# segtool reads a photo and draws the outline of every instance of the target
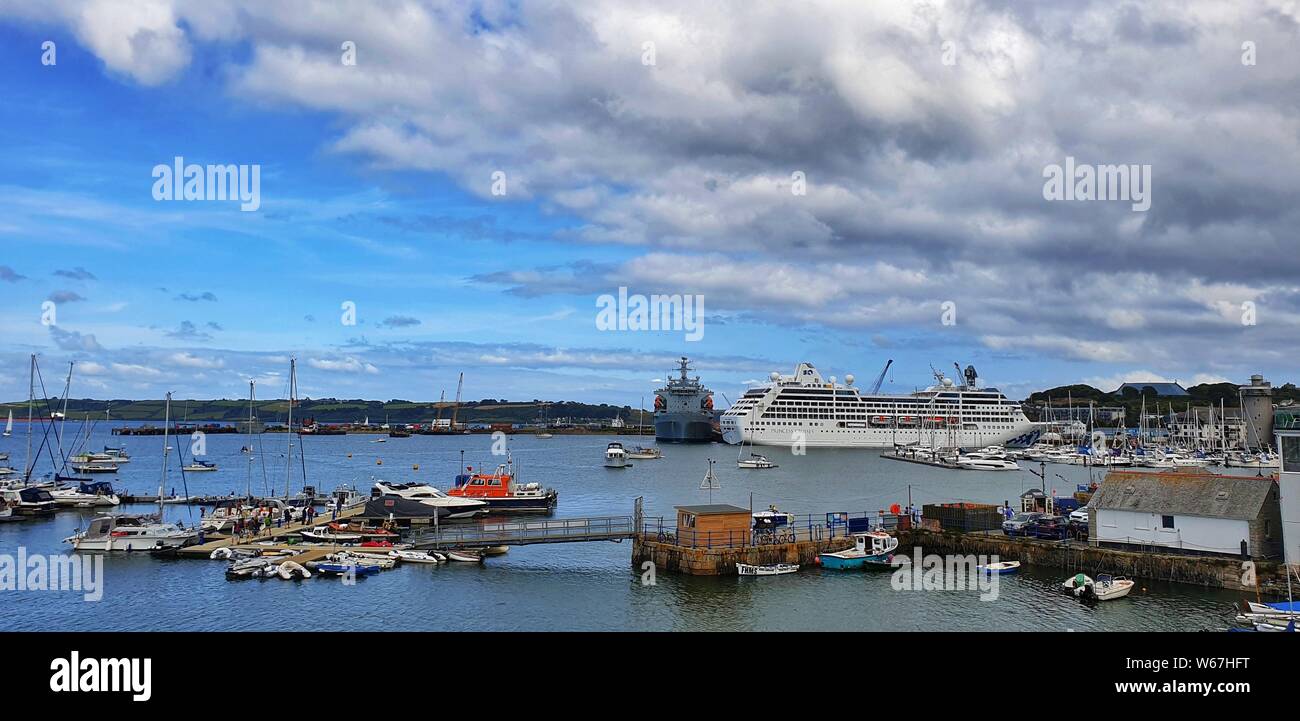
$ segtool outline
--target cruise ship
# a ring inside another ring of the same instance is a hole
[[[890,448],[902,444],[918,444],[940,447],[982,447],[995,444],[1030,445],[1041,431],[1026,416],[1021,408],[995,388],[978,388],[974,366],[967,367],[959,384],[935,371],[936,385],[907,395],[864,393],[853,385],[853,375],[846,376],[844,384],[824,380],[812,363],[800,363],[791,377],[773,371],[769,384],[752,388],[720,417],[724,440],[731,444],[746,442],[761,445],[790,446],[800,442],[809,447],[843,447]]]

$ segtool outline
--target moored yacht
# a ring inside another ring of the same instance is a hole
[[[418,502],[424,505],[446,510],[446,518],[467,518],[485,514],[489,505],[483,501],[469,498],[454,497],[430,485],[421,483],[394,483],[377,480],[373,484],[372,497],[390,495]]]
[[[94,507],[116,506],[120,505],[120,498],[108,481],[81,481],[76,488],[57,489],[49,492],[58,506],[79,508]]]
[[[624,468],[628,466],[628,462],[627,453],[620,442],[610,442],[607,447],[604,458],[604,465],[608,468]]]

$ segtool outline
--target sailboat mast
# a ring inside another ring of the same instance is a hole
[[[249,499],[252,496],[251,489],[253,462],[252,443],[253,411],[255,392],[255,380],[250,380],[250,387],[248,417],[248,422],[246,436],[248,445],[247,488],[246,495]]]
[[[24,485],[29,484],[33,466],[31,455],[32,447],[32,430],[34,406],[34,379],[36,358],[35,354],[30,355],[29,376],[29,400],[27,430],[27,447],[26,452]]]
[[[296,374],[296,359],[291,357],[291,366],[289,386],[288,430],[287,435],[286,473],[285,496],[286,502],[289,496],[289,491],[292,465],[291,461],[293,441],[292,421],[293,417],[293,407],[295,398]]]
[[[159,515],[159,520],[162,521],[163,503],[168,466],[168,459],[169,455],[168,448],[170,424],[170,404],[172,396],[171,392],[168,392],[165,397],[165,414],[164,425],[162,470],[160,478],[160,483],[158,493]]]

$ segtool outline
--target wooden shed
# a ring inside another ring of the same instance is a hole
[[[677,516],[678,541],[683,545],[692,546],[736,546],[745,545],[749,542],[752,520],[750,509],[727,504],[708,504],[710,505],[676,506]]]

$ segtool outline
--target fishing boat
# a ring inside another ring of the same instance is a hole
[[[183,467],[184,472],[212,472],[218,470],[218,466],[212,462],[200,460],[196,460]]]
[[[516,479],[516,469],[511,456],[507,454],[507,463],[498,465],[494,473],[473,473],[473,467],[466,467],[467,473],[456,476],[453,487],[446,493],[453,497],[471,499],[483,502],[491,512],[510,513],[551,513],[558,503],[558,492],[551,488],[546,488],[537,482],[519,483]]]
[[[608,468],[624,468],[629,466],[628,462],[627,453],[620,442],[610,442],[607,446],[604,457],[604,466]]]
[[[451,550],[446,552],[447,558],[451,561],[466,563],[484,563],[484,556],[476,552],[461,550]]]
[[[800,567],[798,564],[789,564],[757,565],[738,563],[736,565],[738,575],[743,576],[766,576],[790,574],[798,571]]]
[[[748,458],[737,459],[737,468],[748,469],[769,469],[776,468],[779,466],[763,455],[752,452]]]
[[[470,518],[486,514],[489,507],[485,501],[477,498],[470,498],[460,494],[446,493],[435,487],[422,483],[395,483],[375,479],[371,497],[394,496],[446,511],[439,516],[453,519]]]
[[[50,492],[57,505],[63,507],[78,507],[82,508],[91,507],[116,506],[120,505],[120,498],[108,481],[83,481],[75,488],[57,489]]]
[[[663,457],[662,451],[656,447],[648,447],[638,446],[626,454],[629,459],[644,460],[648,460],[659,459]]]
[[[1102,601],[1118,599],[1128,595],[1135,583],[1131,580],[1123,577],[1115,577],[1101,573],[1095,581],[1086,575],[1081,573],[1069,578],[1062,584],[1062,588],[1067,592],[1079,598]]]
[[[832,553],[823,553],[818,556],[820,564],[826,568],[841,570],[858,569],[870,566],[891,566],[893,559],[893,551],[898,547],[898,540],[883,531],[869,531],[871,532],[854,534],[854,548]]]
[[[1021,565],[1020,561],[1001,561],[978,566],[976,567],[982,571],[989,574],[1009,574],[1018,572]]]

